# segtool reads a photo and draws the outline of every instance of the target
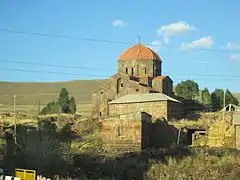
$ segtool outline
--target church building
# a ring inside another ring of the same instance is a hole
[[[100,118],[102,119],[111,116],[120,115],[125,113],[144,112],[148,113],[154,118],[159,118],[163,117],[167,119],[174,118],[178,116],[182,106],[180,102],[172,98],[173,94],[173,82],[169,76],[162,75],[162,60],[156,52],[140,43],[128,49],[118,58],[118,72],[109,78],[107,82],[103,84],[100,88],[93,92],[92,97],[92,112],[93,118]]]

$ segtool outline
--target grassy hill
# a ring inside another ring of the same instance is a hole
[[[0,82],[0,111],[13,111],[13,95],[16,94],[16,111],[27,111],[31,114],[36,114],[38,107],[38,103],[40,99],[41,108],[49,102],[57,98],[61,89],[61,88],[65,88],[69,91],[69,96],[74,96],[78,105],[78,109],[81,109],[82,114],[88,114],[91,110],[91,98],[92,92],[100,87],[106,80],[102,79],[97,80],[77,80],[65,82],[51,82],[47,83],[45,82],[41,83],[29,82]]]
[[[65,82],[38,82],[40,83],[34,82],[0,82],[0,111],[13,111],[13,95],[15,94],[17,95],[16,100],[16,111],[26,111],[31,114],[36,114],[38,110],[38,103],[40,99],[41,108],[51,101],[56,99],[58,96],[61,88],[65,88],[69,91],[69,96],[73,96],[76,98],[76,102],[78,106],[78,110],[81,114],[88,115],[91,113],[91,98],[92,92],[100,87],[107,79],[99,79],[97,80],[77,80]],[[235,96],[240,100],[240,93],[236,93]]]
[[[14,93],[15,95],[16,93],[17,97],[16,99],[19,105],[31,105],[38,104],[38,100],[41,100],[41,104],[45,104],[57,98],[61,88],[66,88],[68,91],[70,96],[74,96],[76,99],[77,104],[87,103],[91,103],[91,97],[92,91],[93,91],[100,87],[100,85],[104,83],[107,80],[76,80],[74,81],[62,82],[42,83],[28,82],[30,83],[24,82],[19,83],[17,82],[0,82],[0,104],[12,104],[12,100]]]

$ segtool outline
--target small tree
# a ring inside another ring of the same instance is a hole
[[[184,99],[193,100],[199,95],[199,87],[197,83],[191,80],[185,80],[187,81],[183,81],[178,84],[177,85],[175,89],[177,96],[183,97]]]
[[[70,112],[74,114],[75,112],[76,114],[77,108],[76,107],[75,98],[73,97],[71,97],[69,101],[69,106]]]
[[[69,103],[68,90],[67,92],[66,88],[62,88],[59,95],[58,102],[61,108],[61,112],[64,113],[68,113],[70,112]]]
[[[67,88],[62,88],[61,90],[58,98],[57,101],[53,101],[47,104],[47,106],[43,108],[40,114],[46,114],[63,113],[76,113],[77,108],[76,107],[75,98],[73,97],[72,96],[69,100],[68,91],[65,89]]]
[[[217,100],[218,105],[218,109],[222,109],[223,107],[224,92],[224,90],[222,89],[215,89],[215,91],[214,91],[217,97],[218,101]]]
[[[211,103],[211,95],[208,89],[206,88],[205,87],[202,91],[202,103],[206,105],[210,105]]]
[[[239,103],[238,99],[227,89],[226,92],[225,96],[226,100],[226,105],[231,104],[238,105]]]
[[[211,95],[211,97],[212,107],[214,111],[218,110],[220,107],[220,101],[218,97],[214,91]]]
[[[49,103],[41,110],[40,114],[51,114],[60,113],[60,107],[58,102],[57,101],[53,101]]]

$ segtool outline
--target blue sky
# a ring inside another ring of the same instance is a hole
[[[80,0],[64,1],[50,0],[32,1],[28,0],[18,1],[0,0],[0,81],[61,81],[81,79],[102,79],[115,73],[117,69],[117,59],[121,53],[138,41],[138,36],[141,36],[141,42],[145,44],[155,44],[151,47],[156,50],[163,60],[163,74],[171,77],[175,84],[188,78],[197,81],[201,88],[208,87],[211,91],[215,88],[227,88],[234,92],[240,92],[240,23],[237,19],[240,15],[240,1],[236,0],[229,1],[205,0],[193,2],[189,0],[175,1],[160,1],[154,0],[144,1],[126,0],[106,1],[92,0],[86,1]],[[89,67],[86,69],[78,69],[40,66],[8,62],[4,60],[54,64],[68,66],[80,66]],[[109,43],[56,38],[57,35],[76,37],[129,42],[133,44]],[[9,30],[51,34],[50,37],[2,32],[3,28]],[[21,69],[35,71],[42,71],[43,73],[17,72],[5,69]],[[76,74],[80,75],[65,75],[44,73],[49,71]]]

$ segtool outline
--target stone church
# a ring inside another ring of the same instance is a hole
[[[162,60],[156,52],[140,43],[124,51],[118,59],[118,72],[109,78],[107,82],[104,84],[92,94],[92,112],[93,118],[98,119],[98,118],[102,119],[110,116],[114,116],[124,114],[124,113],[145,112],[149,114],[155,118],[159,118],[163,117],[167,119],[174,118],[178,115],[181,110],[181,102],[178,101],[172,98],[173,94],[173,82],[169,76],[162,75]]]

